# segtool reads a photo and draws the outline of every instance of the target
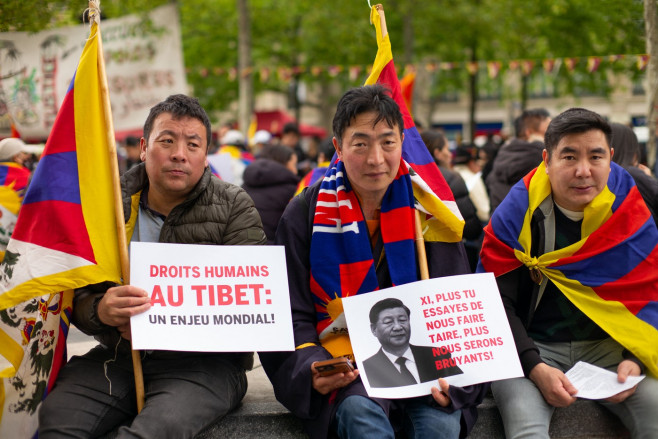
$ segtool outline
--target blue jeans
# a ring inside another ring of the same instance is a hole
[[[503,421],[507,439],[530,438],[549,438],[548,431],[554,408],[546,402],[540,391],[530,379],[524,377],[492,382],[492,390]],[[549,366],[556,367],[564,372],[571,368],[577,361],[581,360],[615,372],[618,364],[623,360],[621,353],[623,348],[612,338],[600,341],[588,341],[565,343],[547,343],[535,342],[542,358]],[[631,433],[632,438],[658,439],[658,380],[647,375],[639,384],[634,394],[621,403],[615,404],[602,401],[597,401],[617,415]],[[583,422],[592,422],[595,420],[583,420]]]
[[[395,439],[395,431],[382,407],[374,401],[362,396],[354,395],[346,398],[338,407],[333,424],[338,435],[342,439],[354,438],[359,439],[372,437],[379,439]],[[443,438],[450,439],[459,437],[461,411],[458,410],[452,413],[446,413],[428,405],[422,397],[402,401],[404,406],[404,430],[408,439],[435,438]]]

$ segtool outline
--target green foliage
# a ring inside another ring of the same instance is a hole
[[[430,99],[467,89],[468,75],[462,64],[472,60],[497,60],[503,62],[503,72],[510,60],[529,59],[536,62],[527,82],[531,86],[543,78],[540,60],[550,58],[600,56],[645,53],[643,3],[639,0],[558,0],[531,2],[524,0],[441,0],[421,2],[417,0],[391,0],[384,4],[392,48],[399,69],[407,61],[421,66],[428,62],[461,62],[457,71],[435,70]],[[252,59],[255,93],[265,90],[287,91],[292,75],[307,83],[335,83],[340,90],[362,83],[366,76],[365,68],[372,64],[376,50],[374,27],[369,24],[369,4],[364,0],[335,0],[331,2],[250,0]],[[210,112],[225,109],[238,97],[237,62],[238,17],[235,0],[179,0],[177,4],[180,12],[185,65],[188,70],[188,81],[203,104]],[[45,0],[39,3],[40,11],[35,11],[33,3],[20,0],[1,0],[0,5],[0,31],[15,30],[33,31],[76,22],[88,3],[72,0]],[[605,60],[595,74],[587,74],[584,66],[577,67],[580,74],[574,75],[562,68],[553,77],[552,93],[607,93],[605,70],[624,71],[638,75],[629,63],[608,64]],[[105,19],[147,10],[166,4],[168,0],[102,0],[101,7]],[[328,74],[329,66],[359,66],[362,70],[351,80],[346,71],[333,75]],[[482,85],[489,96],[493,96],[495,83],[486,80]],[[411,39],[405,39],[405,27],[413,31]],[[481,66],[480,78],[487,75]],[[269,77],[261,77],[268,69]]]

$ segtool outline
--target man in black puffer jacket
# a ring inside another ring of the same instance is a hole
[[[75,293],[72,321],[82,331],[97,338],[101,343],[83,356],[73,358],[61,371],[53,391],[42,405],[39,416],[39,437],[99,437],[119,427],[118,437],[189,438],[237,406],[247,390],[246,371],[253,366],[253,353],[218,353],[151,351],[141,353],[145,388],[145,403],[141,413],[137,413],[131,355],[130,317],[150,309],[150,299],[146,291],[131,285],[116,286],[105,283],[78,289]],[[174,95],[152,108],[144,126],[144,136],[140,142],[142,163],[124,174],[121,181],[127,237],[129,241],[219,245],[254,245],[266,242],[260,219],[251,199],[243,190],[212,176],[206,158],[211,133],[209,119],[197,100],[183,95]]]

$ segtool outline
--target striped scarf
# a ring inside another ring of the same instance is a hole
[[[314,217],[310,252],[311,276],[311,289],[317,314],[317,331],[322,345],[334,356],[348,356],[353,359],[341,298],[369,292],[379,289],[368,230],[357,196],[351,187],[342,161],[336,160],[328,170],[321,184]],[[416,256],[414,246],[414,197],[408,166],[401,158],[399,171],[383,197],[380,218],[380,229],[387,261],[393,285],[400,285],[418,280],[416,269]]]
[[[486,229],[478,271],[488,271],[500,276],[523,265],[532,270],[537,270],[555,284],[567,298],[612,337],[641,360],[654,376],[658,376],[658,230],[632,178],[620,167],[613,162],[606,188],[585,208],[581,232],[582,239],[570,246],[535,257],[531,256],[531,231],[530,224],[533,213],[551,193],[550,183],[543,163],[515,185],[496,211]]]

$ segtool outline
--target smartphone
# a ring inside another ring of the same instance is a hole
[[[315,365],[316,370],[318,371],[320,376],[329,376],[338,373],[346,373],[354,370],[354,367],[349,359],[345,357],[339,357],[331,359],[318,362]]]

